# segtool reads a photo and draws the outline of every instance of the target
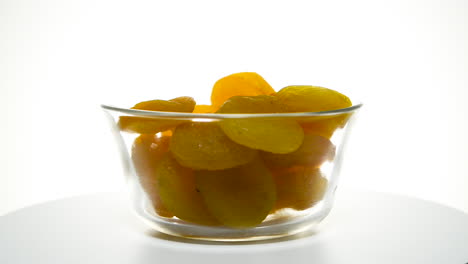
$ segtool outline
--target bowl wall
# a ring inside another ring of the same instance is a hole
[[[331,209],[343,159],[343,150],[359,105],[344,110],[316,113],[307,113],[252,115],[237,115],[195,114],[139,111],[103,106],[108,117],[118,145],[133,207],[138,216],[150,226],[158,231],[173,235],[198,239],[225,241],[238,240],[256,240],[290,235],[314,227],[327,216]]]

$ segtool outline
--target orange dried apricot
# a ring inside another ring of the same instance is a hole
[[[142,117],[122,116],[119,120],[119,125],[120,129],[127,132],[131,132],[143,134],[153,134],[172,128],[181,123],[186,122],[181,120],[170,120],[159,118],[147,117],[149,118]],[[132,107],[132,109],[153,111],[176,112],[186,112],[191,113],[193,110],[196,104],[193,98],[185,96],[179,97],[169,100],[153,100],[141,102]]]
[[[196,185],[204,199],[206,206],[214,217],[222,224],[229,227],[238,228],[244,228],[256,226],[264,220],[272,209],[275,203],[276,197],[275,185],[271,174],[259,158],[249,163],[238,167],[225,170],[209,171],[205,170],[201,171],[195,171],[196,179]]]
[[[165,136],[161,137],[156,137],[155,135],[147,134],[143,134],[136,138],[132,147],[132,161],[140,183],[147,196],[150,200],[156,213],[161,216],[167,217],[171,217],[173,216],[162,203],[156,187],[156,172],[155,170],[156,166],[163,156],[169,149],[169,145],[170,137]]]
[[[294,167],[274,172],[273,174],[276,186],[277,198],[275,210],[278,210],[284,208],[290,208],[298,210],[304,210],[311,207],[322,199],[327,189],[328,182],[326,178],[322,177],[321,170],[313,167],[301,167]]]
[[[257,149],[274,153],[287,153],[295,151],[301,145],[304,135],[303,130],[299,124],[294,120],[262,119],[254,118],[256,119],[225,119],[220,122],[220,127],[229,138],[235,142],[253,149]],[[236,96],[229,99],[221,106],[217,113],[277,113],[286,111],[285,107],[276,97],[267,95],[261,95],[257,96]]]
[[[223,132],[217,123],[198,122],[200,123],[192,122],[194,123],[187,123],[177,126],[172,137],[170,145],[170,149],[173,154],[175,159],[183,166],[198,170],[218,170],[230,168],[251,162],[257,155],[257,151],[238,144],[234,142],[228,137]]]
[[[226,76],[218,80],[214,85],[212,89],[211,98],[211,102],[213,106],[218,107],[222,105],[226,100],[234,96],[244,96],[267,95],[275,93],[274,89],[258,74],[254,72],[240,72],[242,73],[237,73]]]
[[[345,113],[337,115],[330,116],[310,117],[299,119],[298,121],[301,125],[305,132],[321,136],[330,139],[334,133],[338,128],[343,128],[346,124],[351,114]]]
[[[199,224],[210,225],[217,225],[217,221],[211,215],[206,207],[203,199],[197,189],[195,183],[195,177],[193,171],[178,164],[176,160],[172,157],[170,153],[166,153],[156,167],[156,175],[157,190],[164,205],[177,217],[183,220]]]
[[[195,107],[193,111],[193,113],[212,113],[216,112],[215,107],[214,107],[210,105],[195,105]]]
[[[298,165],[313,167],[320,167],[325,161],[333,159],[335,154],[335,147],[330,140],[321,136],[306,133],[302,145],[295,151],[290,153],[284,154],[278,154],[266,152],[261,152],[261,155],[266,164],[270,167],[288,167]]]
[[[157,136],[162,137],[171,137],[173,133],[173,131],[171,130],[167,130],[162,132],[161,132],[157,134]]]

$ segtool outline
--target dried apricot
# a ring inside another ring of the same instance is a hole
[[[276,94],[275,94],[283,104],[287,105],[291,112],[316,112],[334,110],[352,106],[351,100],[346,96],[336,91],[327,88],[316,86],[297,85],[293,86],[288,86],[282,89]],[[349,118],[349,114],[342,114],[337,116],[328,116],[310,117],[297,121],[301,124],[305,131],[328,138],[331,138],[335,130],[340,127],[343,127]]]
[[[258,95],[256,96],[234,96],[225,101],[223,105],[215,112],[220,113],[238,114],[242,113],[279,113],[288,112],[288,109],[286,105],[282,104],[278,97],[270,95]]]
[[[218,107],[222,105],[225,101],[233,96],[244,96],[267,95],[275,93],[274,89],[258,74],[254,72],[240,72],[242,73],[237,73],[226,76],[218,80],[214,85],[212,89],[211,100],[212,106]]]
[[[238,144],[234,142],[225,135],[217,123],[211,122],[193,122],[184,124],[177,126],[172,137],[170,145],[170,149],[177,161],[183,166],[198,170],[218,170],[225,169],[241,165],[252,161],[257,155],[257,151]]]
[[[328,182],[326,178],[322,177],[321,170],[313,167],[304,167],[294,167],[274,172],[273,174],[276,186],[277,198],[275,209],[278,210],[284,208],[292,208],[298,210],[304,210],[311,207],[322,199],[327,189]]]
[[[288,106],[291,112],[316,112],[334,110],[349,107],[352,105],[351,100],[346,96],[334,90],[318,86],[297,85],[293,86],[288,86],[282,89],[277,93],[275,94],[282,103]]]
[[[206,207],[203,199],[197,189],[195,183],[195,177],[193,171],[178,164],[176,160],[172,157],[170,153],[166,153],[156,167],[156,175],[157,190],[164,205],[177,217],[183,220],[199,224],[212,225],[216,225],[217,221],[210,214]]]
[[[274,153],[287,153],[295,151],[301,145],[304,136],[303,129],[295,120],[263,119],[254,118],[256,119],[225,119],[220,122],[220,127],[229,138],[235,142],[253,149],[257,149]],[[236,96],[229,99],[221,106],[217,113],[276,113],[285,112],[286,108],[276,97],[267,95],[261,95],[257,96]]]
[[[335,147],[330,140],[321,136],[305,133],[302,145],[295,151],[290,153],[284,154],[278,154],[266,152],[261,152],[261,155],[266,164],[270,167],[288,167],[298,165],[313,167],[320,167],[321,164],[328,160],[333,160],[335,153]]]
[[[206,205],[213,216],[222,224],[229,227],[238,228],[244,228],[256,226],[264,220],[272,209],[275,203],[276,197],[275,185],[271,174],[260,159],[256,159],[252,162],[238,167],[225,170],[209,171],[205,170],[201,171],[195,171],[196,179],[196,185],[204,199]]]
[[[161,132],[157,134],[156,135],[160,137],[171,137],[173,133],[173,131],[171,130],[167,130],[162,132]]]
[[[121,116],[119,122],[119,126],[122,131],[133,132],[143,134],[153,134],[172,128],[181,123],[186,122],[182,120],[169,120],[161,118],[148,117],[148,118],[143,117]],[[176,112],[186,112],[191,113],[193,110],[196,104],[193,98],[184,96],[183,97],[179,97],[169,100],[154,100],[141,102],[132,107],[132,109],[153,111]]]
[[[150,200],[156,213],[161,216],[168,217],[174,216],[165,207],[162,203],[156,187],[156,166],[160,161],[162,157],[169,149],[170,137],[165,136],[161,137],[156,137],[155,135],[147,134],[143,134],[136,138],[132,147],[132,157],[133,165],[138,176],[139,181],[143,189]]]
[[[352,114],[346,113],[330,116],[319,116],[302,118],[297,120],[301,125],[305,132],[321,136],[330,139],[336,130],[345,126]]]
[[[225,134],[235,142],[248,147],[274,153],[289,153],[298,149],[302,142],[304,134],[300,125],[296,122],[292,120],[249,120],[233,119],[231,120],[223,120],[220,125]]]
[[[216,112],[215,107],[214,107],[210,105],[195,105],[195,107],[193,111],[193,113],[212,113]]]

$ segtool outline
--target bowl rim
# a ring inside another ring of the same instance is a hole
[[[356,103],[349,107],[326,111],[312,112],[299,112],[277,113],[244,113],[240,114],[222,113],[224,114],[216,113],[198,113],[176,112],[151,111],[147,110],[142,110],[127,108],[123,108],[106,104],[101,104],[102,109],[109,111],[121,113],[132,116],[152,117],[165,118],[188,119],[229,119],[262,118],[288,118],[292,117],[297,118],[324,116],[331,116],[341,114],[350,113],[356,111],[362,107],[364,103]]]

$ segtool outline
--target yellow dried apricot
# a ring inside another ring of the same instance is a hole
[[[212,89],[211,100],[212,106],[218,107],[222,105],[226,100],[234,96],[244,96],[267,95],[275,93],[274,89],[258,74],[254,72],[240,72],[242,73],[237,73],[226,76],[218,80],[214,85]]]
[[[169,120],[161,118],[147,117],[148,118],[142,117],[122,116],[119,120],[119,125],[120,129],[127,132],[131,132],[143,134],[153,134],[172,128],[181,123],[186,122],[182,120]],[[132,109],[153,111],[176,112],[186,112],[191,113],[193,110],[196,104],[193,98],[185,96],[167,100],[154,100],[141,102],[132,107]]]
[[[270,167],[288,167],[298,165],[300,165],[319,168],[325,161],[333,159],[335,154],[335,147],[330,140],[321,136],[305,133],[302,145],[295,151],[290,153],[284,154],[278,154],[266,152],[261,152],[261,155],[266,164]]]
[[[322,199],[327,189],[328,183],[327,179],[322,176],[320,169],[313,167],[293,167],[284,170],[276,171],[273,174],[276,186],[277,198],[275,210],[278,210],[284,208],[290,208],[298,210],[304,210],[311,207]]]
[[[224,103],[216,112],[219,113],[239,114],[244,113],[279,113],[288,112],[288,107],[282,103],[276,96],[268,95],[259,95],[255,96],[234,96],[226,100]]]
[[[166,152],[168,152],[169,148],[170,137],[165,136],[161,137],[156,137],[155,135],[147,134],[143,134],[136,138],[132,147],[132,161],[140,183],[147,196],[150,200],[156,213],[161,216],[167,217],[171,217],[173,216],[162,203],[156,187],[156,166]]]
[[[254,118],[256,119],[225,119],[220,122],[220,127],[229,138],[235,142],[253,149],[257,149],[274,153],[287,153],[295,151],[301,145],[304,136],[303,129],[295,120],[263,119]],[[217,113],[276,113],[285,112],[286,108],[276,97],[267,95],[261,95],[257,96],[236,96],[229,99],[221,106]]]
[[[193,122],[184,124],[177,126],[172,137],[170,145],[170,149],[173,154],[175,159],[183,166],[198,170],[218,170],[230,168],[251,162],[257,155],[257,151],[238,144],[234,142],[225,135],[217,123],[211,122]]]
[[[346,96],[336,91],[327,88],[316,86],[297,85],[293,86],[288,86],[280,90],[275,96],[277,96],[281,103],[286,104],[291,112],[316,112],[334,110],[352,106],[351,100]],[[298,121],[302,126],[306,132],[313,133],[330,139],[336,129],[345,125],[349,117],[349,114],[341,114],[337,116],[331,116],[309,117]]]
[[[289,86],[285,87],[279,91],[275,95],[280,101],[282,103],[288,106],[291,112],[316,112],[334,110],[349,107],[352,105],[351,100],[346,96],[334,90],[318,86],[296,85],[294,86]]]
[[[238,228],[246,228],[255,226],[261,223],[267,216],[272,209],[275,203],[276,197],[275,185],[271,174],[260,159],[256,159],[252,162],[238,167],[225,170],[209,171],[205,170],[201,171],[195,171],[196,179],[196,185],[204,199],[206,205],[213,216],[222,224],[229,227]]]
[[[195,183],[195,177],[193,171],[178,164],[176,160],[172,157],[170,153],[166,153],[156,167],[156,175],[157,190],[164,205],[177,217],[183,220],[199,224],[210,225],[217,225],[217,221],[211,215],[206,207],[203,199],[197,189]]]
[[[276,153],[289,153],[298,149],[302,142],[304,134],[300,125],[295,120],[253,120],[233,119],[231,120],[223,120],[220,125],[222,129],[231,140],[245,146],[255,149]]]

